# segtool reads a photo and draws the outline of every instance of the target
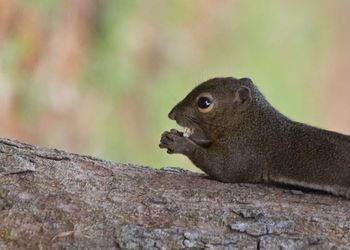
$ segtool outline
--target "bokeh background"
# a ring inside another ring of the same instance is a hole
[[[177,126],[167,118],[167,112],[198,83],[214,76],[251,77],[274,106],[291,118],[341,132],[350,134],[350,1],[344,0],[329,1],[325,0],[295,1],[198,0],[194,1],[178,0],[0,0],[0,136],[19,140],[24,142],[91,155],[118,162],[137,163],[154,167],[179,166],[194,169],[184,156],[170,156],[158,148],[160,134],[166,130]]]

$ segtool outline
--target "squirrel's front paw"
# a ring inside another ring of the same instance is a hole
[[[172,154],[173,153],[184,153],[190,150],[192,144],[190,140],[182,135],[184,134],[174,129],[173,129],[169,132],[167,131],[162,134],[159,146],[161,148],[166,148],[168,153]]]

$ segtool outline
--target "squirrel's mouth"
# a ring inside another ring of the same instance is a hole
[[[178,115],[177,117],[171,118],[176,121],[177,124],[183,128],[183,132],[180,132],[182,136],[186,137],[192,141],[196,144],[203,147],[208,147],[213,143],[209,139],[205,132],[197,122],[193,122],[192,120],[185,116]]]
[[[193,135],[195,130],[194,128],[184,127],[184,129],[183,136],[189,138]]]
[[[209,147],[211,144],[211,142],[207,137],[204,132],[200,127],[196,127],[192,126],[191,127],[187,126],[183,126],[179,124],[179,125],[183,127],[184,131],[182,132],[184,137],[188,138],[189,139],[198,145],[204,147]]]

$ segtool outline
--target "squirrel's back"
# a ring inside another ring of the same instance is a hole
[[[291,122],[288,134],[288,139],[285,144],[279,146],[278,155],[275,155],[275,165],[270,173],[270,180],[275,181],[327,191],[336,194],[346,196],[350,195],[350,137],[342,134],[314,127],[296,122]]]

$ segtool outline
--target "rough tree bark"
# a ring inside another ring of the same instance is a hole
[[[195,249],[350,249],[350,202],[344,199],[323,194],[305,193],[261,185],[235,184],[225,184],[209,179],[204,175],[168,168],[161,170],[156,170],[146,167],[127,164],[118,164],[85,156],[37,147],[5,139],[0,139],[0,249]]]

